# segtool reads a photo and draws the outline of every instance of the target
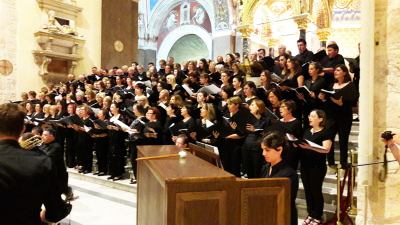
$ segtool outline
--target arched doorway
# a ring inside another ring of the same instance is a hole
[[[176,52],[179,48],[182,53],[181,57],[185,56],[191,59],[198,59],[200,55],[197,55],[199,50],[201,53],[201,57],[207,58],[211,58],[212,46],[212,41],[211,34],[201,27],[193,25],[185,25],[178,28],[180,29],[175,29],[168,34],[163,41],[158,49],[157,54],[157,61],[161,59],[166,59],[171,51]],[[180,44],[175,44],[179,41],[182,43],[186,43],[186,45],[180,46]],[[176,58],[175,59],[176,62],[181,63],[181,61]],[[174,51],[173,48],[174,46],[176,46]],[[183,50],[186,49],[186,54]]]
[[[198,36],[193,34],[189,34],[184,36],[177,40],[171,48],[168,54],[168,56],[170,56],[174,57],[176,62],[182,62],[195,59],[206,58],[209,56],[209,52],[207,47],[203,40],[199,37]]]

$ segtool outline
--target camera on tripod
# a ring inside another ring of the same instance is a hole
[[[395,135],[397,135],[391,132],[393,131],[385,131],[381,134],[381,138],[382,138],[387,141],[392,140],[394,136]]]

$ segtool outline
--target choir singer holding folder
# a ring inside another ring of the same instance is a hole
[[[329,134],[325,128],[326,120],[326,115],[324,111],[320,110],[312,110],[308,118],[311,128],[306,130],[303,137],[306,141],[303,143],[299,143],[298,146],[302,149],[300,158],[301,164],[300,170],[301,172],[301,177],[304,187],[305,195],[306,199],[308,216],[302,224],[311,224],[316,225],[321,224],[322,215],[323,213],[324,201],[322,191],[322,185],[327,171],[326,160],[326,155],[330,150],[332,143]]]

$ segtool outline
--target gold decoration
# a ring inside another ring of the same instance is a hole
[[[119,40],[118,40],[114,42],[114,49],[118,52],[122,52],[124,48],[124,44]]]
[[[306,15],[302,16],[294,17],[294,21],[297,23],[299,31],[300,30],[302,30],[302,29],[306,30],[308,26],[309,21],[310,23],[310,18],[309,20],[308,15]]]
[[[336,0],[335,3],[335,7],[340,8],[338,9],[343,9],[348,8],[353,1],[354,0]]]
[[[254,29],[249,26],[243,26],[239,27],[239,33],[240,31],[242,33],[242,37],[245,38],[249,38],[252,33],[253,33]]]
[[[326,29],[320,29],[316,31],[318,32],[316,32],[318,37],[320,41],[327,41],[331,33],[329,28],[324,28]]]
[[[272,47],[276,46],[277,42],[278,44],[278,39],[270,38],[268,41],[268,46],[270,47]]]
[[[243,0],[243,10],[241,14],[241,18],[242,24],[253,24],[253,16],[254,18],[253,12],[256,7],[254,7],[258,4],[259,0]]]
[[[0,60],[0,73],[1,75],[5,75],[6,76],[11,74],[13,70],[13,66],[11,62],[7,60],[3,59],[4,60]]]

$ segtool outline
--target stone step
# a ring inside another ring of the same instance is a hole
[[[130,180],[126,178],[126,179],[119,180],[117,181],[107,180],[108,175],[104,176],[99,176],[91,174],[93,173],[83,174],[78,172],[74,169],[68,168],[67,171],[70,177],[80,180],[83,180],[92,183],[96,184],[101,185],[119,190],[130,192],[136,194],[137,190],[137,184],[130,184]]]
[[[298,212],[298,217],[301,221],[305,219],[308,215],[307,210],[306,203],[304,199],[296,199],[296,203]],[[328,221],[337,216],[335,215],[336,209],[336,205],[326,204],[324,204],[324,210],[323,221]],[[355,223],[355,219],[356,215],[350,215],[350,217]],[[343,223],[345,225],[350,224],[348,221],[342,221],[342,225]]]

